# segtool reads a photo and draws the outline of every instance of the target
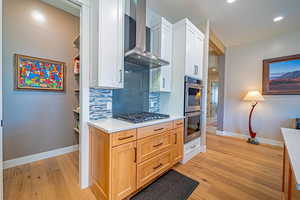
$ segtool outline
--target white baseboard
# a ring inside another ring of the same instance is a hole
[[[46,152],[44,152],[27,156],[22,157],[10,160],[4,161],[3,166],[4,169],[6,169],[30,163],[37,161],[42,160],[49,158],[54,157],[65,154],[73,152],[78,150],[79,149],[79,145],[75,145],[67,147],[66,147],[53,150]]]
[[[206,132],[212,133],[216,133],[217,129],[217,127],[211,126],[207,126],[206,128]]]
[[[221,131],[217,130],[216,133],[217,135],[224,136],[236,137],[237,138],[245,139],[245,140],[249,138],[249,136],[244,134],[240,134],[228,131]],[[275,140],[259,137],[256,137],[259,142],[263,144],[268,144],[270,145],[283,147],[283,142],[282,142]]]
[[[181,162],[181,164],[185,164],[186,163],[194,157],[200,153],[201,153],[201,148],[196,148],[196,149],[192,151],[187,154],[184,154],[183,158]]]

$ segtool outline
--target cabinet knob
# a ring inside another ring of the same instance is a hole
[[[165,88],[165,78],[163,78],[163,88]]]

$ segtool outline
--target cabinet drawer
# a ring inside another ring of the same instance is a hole
[[[172,166],[172,154],[171,150],[166,152],[165,152],[153,158],[138,165],[137,170],[137,187],[139,188],[143,186],[152,180],[160,175],[167,170]]]
[[[135,141],[137,137],[136,136],[136,129],[131,129],[133,130],[129,130],[116,133],[112,135],[112,146],[116,146],[130,142]]]
[[[148,137],[137,141],[137,162],[140,163],[153,157],[163,152],[172,147],[172,140],[172,134],[174,134],[174,130],[172,130],[161,134]]]
[[[174,129],[179,128],[184,126],[184,120],[182,119],[180,120],[175,120],[174,123],[174,128],[176,128]]]
[[[168,131],[173,129],[173,122],[169,122],[165,123],[159,124],[151,126],[150,126],[139,128],[137,130],[137,135],[138,139],[144,138],[150,136],[161,133]]]

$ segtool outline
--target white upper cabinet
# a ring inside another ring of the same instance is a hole
[[[170,64],[169,65],[154,69],[151,69],[150,76],[150,91],[153,92],[171,92],[172,70],[171,66],[172,64],[172,24],[168,22],[165,18],[161,17],[160,18],[157,24],[153,25],[151,25],[151,50],[153,54],[169,62]]]
[[[99,28],[96,30],[92,28],[92,32],[93,41],[98,41],[98,46],[95,45],[92,50],[94,52],[97,52],[97,55],[93,52],[93,56],[97,56],[97,61],[97,62],[92,63],[91,80],[91,87],[110,88],[123,88],[124,72],[124,24],[125,4],[125,0],[99,0],[98,11],[94,11],[93,18],[98,17],[98,23],[96,19],[93,19],[93,22],[97,22]]]
[[[174,38],[174,42],[180,49],[176,48],[176,56],[173,60],[178,64],[185,68],[185,75],[201,80],[202,80],[203,76],[203,65],[204,43],[204,39],[205,37],[203,33],[187,19],[184,19],[174,24],[174,34],[177,38]]]

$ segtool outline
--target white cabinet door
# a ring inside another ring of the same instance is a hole
[[[203,38],[200,34],[198,30],[194,28],[187,25],[186,30],[187,28],[186,35],[186,49],[187,47],[186,54],[186,75],[197,79],[202,79],[203,61],[203,44],[204,46]]]
[[[161,79],[162,84],[161,89],[162,92],[171,92],[171,73],[172,67],[171,69],[172,61],[172,25],[168,22],[165,20],[163,20],[162,31],[162,40],[161,51],[161,58],[169,62],[170,64],[166,66],[161,67],[161,73],[162,81]]]
[[[124,21],[125,5],[125,1],[121,0],[99,0],[99,48],[98,73],[98,77],[97,86],[105,88],[122,88],[123,86],[124,57]]]
[[[204,40],[198,35],[196,35],[195,40],[195,45],[196,43],[195,50],[195,65],[197,68],[197,73],[196,75],[201,81],[203,77],[203,61],[204,45]]]
[[[186,75],[191,77],[195,77],[195,38],[193,30],[189,27],[187,25],[186,30],[186,64],[185,69]]]
[[[150,91],[155,92],[171,92],[171,76],[172,70],[171,72],[172,54],[172,24],[171,24],[163,18],[161,18],[161,23],[156,26],[152,28],[152,53],[156,55],[169,62],[171,64],[170,65],[159,67],[161,68],[153,69],[151,70],[150,79]]]

